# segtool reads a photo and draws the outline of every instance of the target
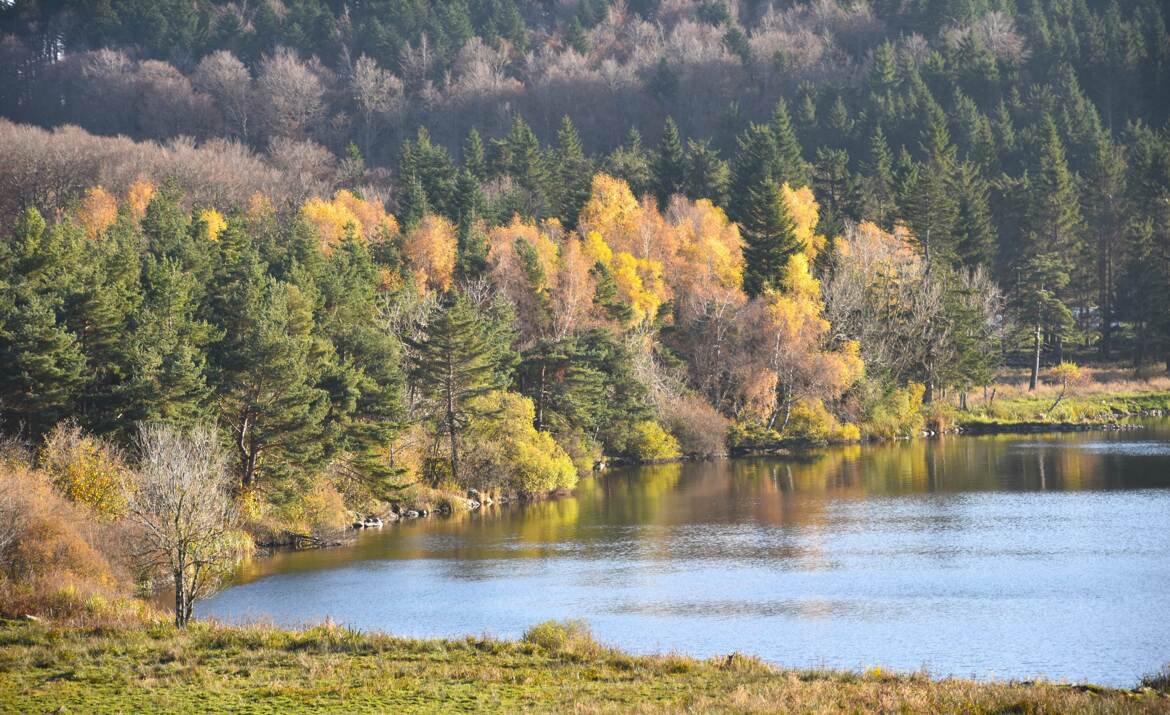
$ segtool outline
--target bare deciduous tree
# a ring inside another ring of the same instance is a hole
[[[208,55],[201,60],[194,74],[193,81],[196,88],[212,97],[215,101],[223,117],[226,129],[233,135],[245,141],[248,139],[251,98],[252,78],[246,66],[229,51],[221,50]]]
[[[299,137],[315,128],[324,115],[324,87],[320,79],[307,64],[301,61],[293,50],[281,47],[272,54],[264,57],[261,63],[258,83],[258,93],[262,102],[268,135],[275,137]]]
[[[158,424],[141,426],[137,440],[141,462],[126,490],[129,516],[142,530],[140,555],[148,565],[168,571],[173,579],[175,591],[175,623],[182,628],[191,619],[193,602],[214,592],[240,552],[233,534],[238,517],[230,490],[232,482],[215,431],[208,427],[197,428],[185,434],[170,426]]]

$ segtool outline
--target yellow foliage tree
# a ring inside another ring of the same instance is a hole
[[[113,446],[85,432],[75,424],[63,423],[56,426],[46,437],[37,460],[53,482],[57,490],[72,501],[85,505],[104,517],[112,519],[122,516],[127,505],[122,489],[127,482],[129,470],[121,456]]]
[[[213,241],[217,241],[223,230],[227,228],[227,221],[221,213],[213,208],[209,208],[200,212],[198,216],[203,225],[204,237],[208,240]]]
[[[785,183],[782,187],[783,195],[787,203],[790,215],[795,225],[794,233],[804,246],[804,254],[811,263],[827,243],[826,237],[815,233],[815,228],[819,220],[819,205],[816,201],[813,192],[807,185],[794,189]]]
[[[781,291],[770,290],[758,299],[754,323],[758,326],[756,345],[758,364],[765,367],[767,377],[756,384],[771,386],[768,425],[783,434],[791,418],[793,407],[801,400],[815,407],[814,403],[838,397],[864,375],[864,364],[860,356],[858,343],[851,341],[835,347],[830,344],[830,322],[823,317],[824,308],[819,283],[810,273],[808,257],[802,253],[791,256],[784,272]]]
[[[126,203],[133,218],[140,220],[145,214],[147,208],[155,193],[155,188],[153,184],[145,180],[139,179],[132,183],[127,191],[126,198]]]
[[[100,186],[88,188],[80,204],[77,214],[78,219],[87,237],[91,240],[95,240],[101,237],[105,230],[117,220],[118,206],[116,198]]]
[[[352,230],[355,235],[369,241],[377,240],[386,235],[396,235],[399,229],[396,219],[386,211],[380,202],[363,200],[347,190],[339,190],[331,202],[318,197],[311,198],[302,205],[301,215],[317,232],[321,240],[321,249],[328,256],[333,247],[343,240],[347,231]]]
[[[421,292],[427,289],[445,291],[451,287],[455,265],[457,240],[455,226],[446,218],[435,215],[427,215],[411,230],[407,232],[403,242],[403,254],[414,275],[416,286]]]
[[[525,493],[536,494],[574,486],[578,479],[577,471],[570,457],[547,432],[538,431],[534,426],[535,407],[529,398],[510,392],[494,391],[471,400],[470,411],[474,416],[464,433],[465,444],[464,452],[469,474],[478,474],[493,481],[479,483],[480,488],[503,487]]]

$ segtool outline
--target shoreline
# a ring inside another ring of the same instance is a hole
[[[20,712],[62,709],[83,712],[126,711],[221,712],[268,708],[301,712],[470,710],[496,712],[536,709],[553,712],[588,704],[601,711],[705,712],[844,711],[965,712],[1166,712],[1170,704],[1164,681],[1149,680],[1129,688],[1041,681],[983,681],[872,669],[864,671],[780,668],[739,652],[704,660],[674,653],[637,656],[595,642],[584,623],[539,623],[518,640],[501,640],[484,636],[459,639],[412,639],[355,631],[329,623],[301,630],[195,622],[184,632],[164,622],[67,624],[38,621],[0,621],[0,708]]]

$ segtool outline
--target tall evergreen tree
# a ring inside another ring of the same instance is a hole
[[[569,116],[565,114],[558,132],[553,164],[553,207],[554,215],[560,218],[567,228],[575,228],[580,211],[590,197],[593,168],[592,163],[585,154],[580,137]]]
[[[781,98],[776,105],[769,125],[776,142],[779,169],[776,178],[782,182],[786,182],[793,187],[809,185],[811,178],[811,166],[803,159],[801,146],[791,122],[787,102]]]
[[[665,208],[672,195],[683,192],[686,172],[686,167],[683,147],[677,126],[673,119],[668,117],[665,122],[662,137],[652,163],[652,171],[654,192],[660,208]]]
[[[692,199],[708,198],[718,206],[726,206],[728,199],[728,189],[730,178],[729,168],[726,162],[720,158],[717,151],[712,148],[708,140],[688,140],[684,188],[685,194]]]
[[[460,435],[473,415],[468,404],[471,400],[492,390],[496,385],[498,363],[484,322],[466,295],[457,293],[450,297],[426,327],[422,339],[409,342],[414,351],[410,372],[411,381],[427,400],[439,437],[446,437],[448,445],[448,477],[457,481],[460,477]]]
[[[981,177],[978,167],[968,162],[963,162],[956,167],[954,186],[957,210],[954,234],[957,257],[969,270],[981,266],[990,270],[995,264],[996,238],[990,213],[987,182]]]
[[[738,150],[731,165],[731,176],[729,208],[729,216],[734,220],[742,223],[747,220],[754,205],[750,193],[764,185],[776,183],[780,173],[778,148],[773,133],[767,125],[752,124],[737,139]]]
[[[745,244],[744,290],[749,297],[757,297],[767,289],[775,289],[779,287],[782,274],[790,256],[804,248],[795,233],[795,226],[779,184],[771,180],[765,180],[749,189],[744,218],[740,225]]]

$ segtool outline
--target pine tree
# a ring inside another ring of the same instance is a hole
[[[463,144],[462,153],[463,168],[478,180],[483,181],[487,175],[485,160],[484,147],[479,132],[473,127],[469,132]]]
[[[677,126],[672,118],[668,117],[665,122],[662,137],[652,163],[652,171],[654,191],[660,208],[665,208],[671,196],[683,191],[686,169],[683,147]]]
[[[220,240],[230,252],[215,279],[218,296],[210,315],[223,334],[210,349],[212,381],[219,413],[231,433],[237,473],[242,488],[251,488],[262,478],[276,480],[299,471],[310,471],[319,467],[324,456],[322,434],[329,403],[328,394],[317,386],[320,369],[320,348],[312,336],[312,306],[299,286],[281,282],[265,274],[253,247],[238,225],[229,224]]]
[[[432,210],[427,197],[425,189],[420,179],[414,173],[404,177],[404,195],[400,203],[399,213],[401,217],[403,227],[407,229],[414,227]]]
[[[457,293],[450,297],[426,327],[422,339],[408,342],[414,351],[410,372],[411,381],[428,402],[439,435],[447,438],[449,449],[449,478],[460,484],[459,445],[460,435],[472,415],[468,404],[473,398],[489,393],[496,385],[498,363],[485,324],[465,294]]]
[[[526,123],[521,115],[516,114],[508,134],[501,140],[493,140],[493,147],[503,173],[511,176],[523,193],[524,215],[540,218],[547,216],[549,206],[550,183],[548,167],[538,139],[530,126]]]
[[[707,198],[719,206],[726,206],[728,199],[728,190],[730,179],[730,172],[727,163],[719,157],[718,152],[710,146],[709,140],[689,140],[686,159],[686,171],[684,185],[685,194],[692,199]]]
[[[731,176],[729,208],[729,216],[735,221],[743,223],[753,208],[751,192],[763,185],[777,182],[777,176],[781,173],[779,155],[775,138],[770,128],[765,125],[753,124],[737,138],[738,149],[731,166]]]
[[[990,215],[987,182],[981,177],[979,169],[971,163],[964,162],[958,165],[955,175],[954,188],[957,209],[954,234],[957,257],[969,270],[981,266],[990,269],[995,265],[996,238]]]
[[[419,127],[415,142],[405,141],[402,147],[399,168],[400,175],[408,181],[416,180],[420,183],[429,209],[453,219],[454,192],[457,172],[449,152],[442,146],[433,143],[425,127]]]
[[[6,282],[0,282],[0,417],[9,425],[24,425],[32,435],[41,435],[59,420],[72,413],[85,383],[86,360],[81,345],[61,317],[71,278],[68,274],[71,265],[69,241],[56,226],[49,230],[39,212],[31,207],[21,216],[13,230],[0,244],[0,268]]]
[[[130,358],[126,378],[117,388],[113,398],[125,427],[143,421],[171,423],[183,427],[191,426],[207,417],[210,391],[206,378],[207,369],[206,348],[213,338],[213,326],[197,318],[198,306],[196,302],[197,288],[192,277],[182,271],[180,264],[173,259],[147,257],[143,268],[144,299],[134,318],[135,330],[129,338]]]
[[[845,220],[856,220],[858,199],[856,184],[848,167],[849,157],[845,150],[822,147],[817,150],[817,159],[814,169],[814,188],[822,209],[819,219],[818,232],[827,235],[838,235],[843,232]]]
[[[950,143],[945,116],[937,105],[932,104],[920,147],[926,159],[904,177],[899,198],[907,223],[927,261],[938,260],[945,262],[952,260],[954,255],[954,228],[957,215],[957,205],[952,189],[954,166],[954,148]]]
[[[641,135],[635,128],[631,128],[624,145],[613,151],[607,159],[605,168],[607,172],[617,178],[624,180],[630,187],[631,191],[636,197],[640,197],[650,190],[652,179],[649,160],[642,145]]]
[[[776,142],[779,169],[776,178],[782,182],[794,187],[810,185],[811,170],[807,162],[803,159],[801,146],[792,125],[786,101],[782,99],[776,105],[769,125]]]
[[[565,114],[558,133],[553,165],[554,185],[554,203],[553,207],[554,215],[560,218],[567,228],[575,228],[580,211],[590,196],[593,170],[592,163],[585,155],[580,138],[569,116]]]
[[[867,202],[866,215],[876,222],[882,228],[888,230],[892,228],[893,219],[897,212],[896,199],[896,185],[893,168],[893,160],[889,146],[880,126],[875,128],[869,144],[869,160],[865,167],[867,173],[865,195]]]
[[[780,187],[775,181],[766,180],[748,189],[748,200],[744,207],[745,214],[740,226],[745,243],[744,289],[749,297],[757,297],[767,289],[777,289],[790,255],[804,249],[795,233],[795,226]]]

